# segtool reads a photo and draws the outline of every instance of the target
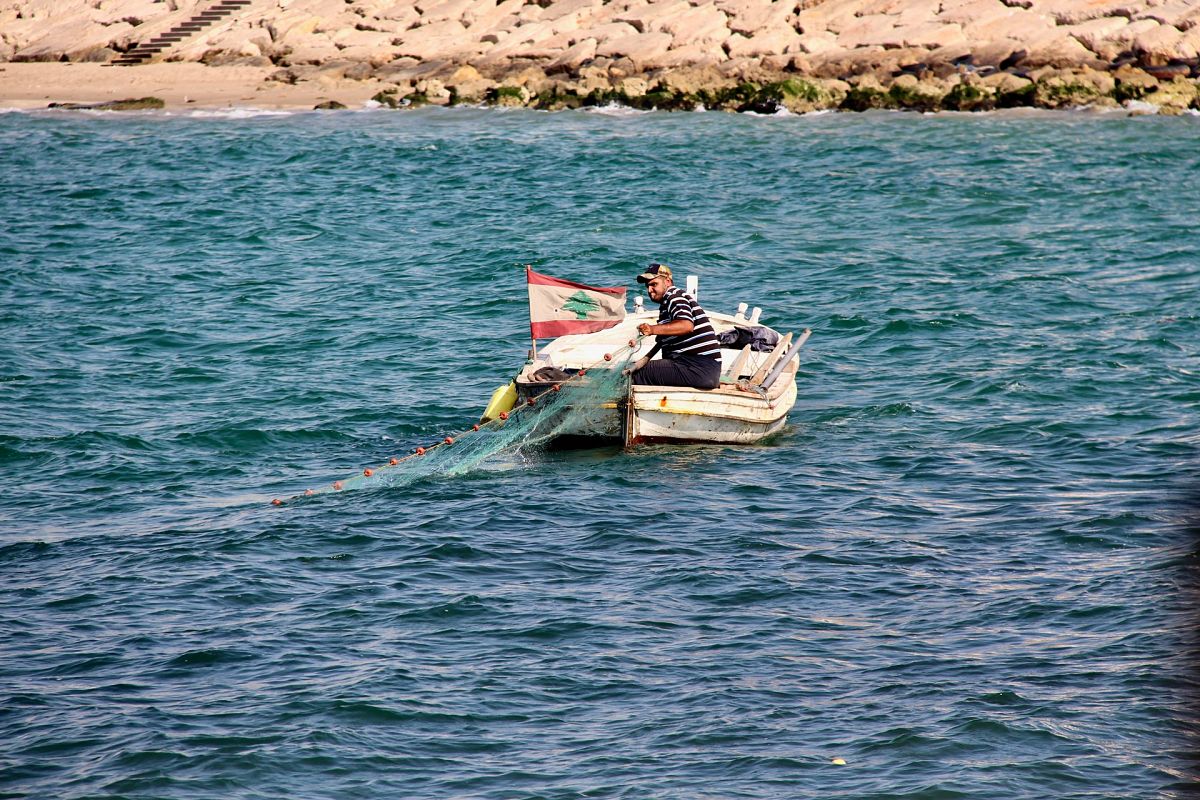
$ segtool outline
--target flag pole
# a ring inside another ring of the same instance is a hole
[[[532,306],[530,308],[531,315],[530,320],[531,340],[532,346],[530,352],[530,360],[535,361],[537,357],[537,340],[533,333]],[[530,263],[525,265],[526,270],[527,288],[530,282],[530,275],[531,267]]]

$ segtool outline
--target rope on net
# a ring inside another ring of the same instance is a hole
[[[618,399],[626,394],[629,379],[624,370],[640,346],[640,335],[615,351],[604,355],[603,359],[579,369],[563,381],[550,384],[546,391],[486,422],[482,422],[425,446],[418,446],[407,456],[391,458],[385,465],[364,468],[360,474],[337,480],[331,484],[283,499],[275,498],[270,502],[276,506],[307,497],[375,486],[401,486],[431,475],[458,475],[470,471],[487,459],[502,453],[540,446],[575,426],[601,403]],[[570,383],[581,388],[566,394],[560,390]]]

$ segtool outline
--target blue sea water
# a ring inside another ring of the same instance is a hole
[[[1064,113],[759,116],[429,109],[412,112],[192,115],[0,114],[0,796],[39,798],[1177,798],[1199,790],[1195,620],[1200,377],[1200,119]],[[523,266],[589,283],[625,286],[650,259],[699,275],[703,305],[728,312],[745,300],[780,330],[813,329],[798,378],[800,397],[785,433],[759,446],[599,449],[497,459],[464,476],[330,494],[275,509],[268,501],[347,476],[465,428],[526,357],[528,326]]]

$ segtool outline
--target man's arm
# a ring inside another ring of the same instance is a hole
[[[663,335],[668,336],[685,335],[691,333],[694,329],[694,323],[686,319],[677,319],[666,323],[654,325],[648,323],[644,323],[638,326],[639,333],[646,335]]]

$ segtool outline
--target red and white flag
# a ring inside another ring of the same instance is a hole
[[[589,333],[613,327],[624,320],[626,289],[622,287],[596,287],[543,275],[527,267],[527,280],[529,293],[531,333],[533,338],[548,338],[571,334]]]

